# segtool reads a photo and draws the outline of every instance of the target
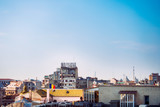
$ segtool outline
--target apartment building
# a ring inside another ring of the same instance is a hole
[[[41,85],[41,81],[32,79],[28,80],[23,81],[24,85],[27,87],[27,91],[31,90],[40,89],[42,84]]]
[[[149,75],[149,80],[151,84],[155,84],[160,82],[160,77],[159,73],[151,73],[153,74]]]
[[[15,81],[13,79],[1,78],[0,79],[0,84],[1,84],[5,87],[10,84],[11,81]]]
[[[18,94],[23,90],[23,86],[24,86],[22,81],[11,81],[9,85],[7,86],[5,90],[6,96],[14,95]]]
[[[60,76],[61,82],[61,88],[69,89],[73,89],[76,88],[76,80],[78,77],[78,69],[76,65],[76,63],[61,63],[61,72]]]

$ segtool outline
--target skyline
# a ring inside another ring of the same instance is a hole
[[[54,72],[60,66],[61,62],[76,62],[78,69],[79,76],[85,77],[89,76],[93,77],[96,71],[96,76],[100,79],[118,78],[117,79],[123,78],[123,73],[131,79],[132,79],[133,70],[133,66],[135,66],[135,74],[138,79],[148,78],[151,73],[160,73],[160,9],[159,5],[160,1],[156,0],[154,2],[150,0],[132,1],[123,0],[121,1],[116,0],[110,1],[103,0],[99,1],[84,0],[78,1],[71,0],[67,1],[62,0],[60,1],[53,1],[49,0],[45,1],[41,0],[35,0],[19,1],[21,0],[9,1],[1,0],[0,3],[0,74],[1,72],[0,78],[10,78],[24,80],[22,79],[33,78],[43,79],[44,75],[48,75]]]

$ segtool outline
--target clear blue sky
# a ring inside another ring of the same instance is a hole
[[[132,80],[132,67],[135,66],[135,75],[140,79],[147,77],[154,72],[160,73],[160,0],[136,0],[132,1],[128,0],[116,0],[118,1],[110,0],[0,0],[0,78],[10,78],[23,80],[29,78],[34,78],[43,79],[43,76],[54,72],[59,67],[61,62],[76,62],[79,69],[79,76],[95,76],[95,71],[97,77],[100,79],[109,79],[113,77],[118,79],[122,78],[124,74]]]

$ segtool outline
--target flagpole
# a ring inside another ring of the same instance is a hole
[[[48,104],[49,100],[49,95],[50,83],[50,78],[49,80],[47,92],[47,101],[46,101]]]

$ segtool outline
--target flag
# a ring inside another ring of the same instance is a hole
[[[50,89],[55,89],[55,85],[51,84],[49,86]]]

